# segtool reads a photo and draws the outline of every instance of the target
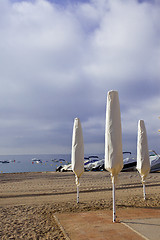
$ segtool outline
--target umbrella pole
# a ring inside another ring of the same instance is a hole
[[[77,203],[79,203],[79,186],[77,184]]]
[[[115,202],[115,180],[113,176],[112,183],[112,189],[113,203],[113,222],[116,222],[116,215]]]
[[[146,194],[145,187],[145,183],[143,183],[143,192],[144,200],[146,200]]]

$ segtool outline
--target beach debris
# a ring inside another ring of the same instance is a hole
[[[138,125],[138,129],[137,146],[137,169],[139,172],[141,176],[141,179],[143,187],[143,194],[144,200],[146,199],[145,184],[145,180],[150,171],[150,164],[149,153],[148,146],[147,135],[144,121],[143,120],[139,120]]]
[[[106,119],[105,136],[105,169],[109,171],[111,175],[112,185],[113,208],[113,222],[116,222],[116,217],[115,198],[115,183],[119,172],[122,170],[123,166],[123,162],[122,143],[122,135],[121,124],[120,107],[118,93],[117,91],[109,91],[107,95]]]
[[[71,165],[72,169],[75,174],[76,179],[77,191],[77,203],[79,203],[79,187],[80,183],[79,180],[84,171],[84,150],[83,135],[82,130],[81,123],[79,118],[75,118],[74,121],[73,129],[72,142],[72,150],[71,161]]]

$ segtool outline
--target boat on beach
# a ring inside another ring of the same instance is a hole
[[[137,162],[136,158],[132,157],[132,153],[127,151],[125,152],[123,152],[123,156],[126,156],[124,157],[123,158],[123,167],[122,171],[135,171],[136,169]]]
[[[100,160],[98,156],[88,156],[90,157],[85,157],[84,160],[84,169],[85,171],[89,171],[93,170],[93,167],[94,169],[97,163],[99,166],[99,162]]]
[[[68,163],[70,164],[63,165],[59,165],[61,166],[57,167],[56,171],[63,172],[72,171],[72,164]]]
[[[155,152],[157,151],[153,150],[149,150],[149,154],[150,164],[151,167],[150,172],[155,172],[160,171],[160,155]],[[124,165],[123,169],[121,170],[124,171],[136,171],[136,168],[137,162],[136,158],[128,157],[123,159]],[[123,152],[124,154],[128,153],[131,154],[131,152]]]
[[[84,171],[103,171],[105,170],[104,165],[104,159],[99,159],[99,157],[94,155],[90,155],[92,156],[84,157]],[[123,171],[131,171],[135,170],[136,166],[136,159],[130,156],[125,158],[124,159],[124,164]],[[72,171],[72,166],[70,162],[69,164],[63,165],[58,166],[56,170],[57,171],[61,172]],[[123,152],[123,154],[125,154],[129,153],[131,156],[131,152]]]
[[[149,159],[150,158],[151,169],[150,172],[155,172],[160,171],[160,155],[155,152],[157,151],[153,150],[149,150],[150,155]]]
[[[124,165],[122,171],[134,171],[136,170],[136,166],[137,162],[135,158],[133,156],[132,158],[131,152],[123,152],[123,163]],[[92,169],[89,170],[96,171],[101,171],[105,170],[104,165],[104,159],[99,159],[101,160],[95,161],[92,165]],[[128,154],[128,156],[125,155]]]
[[[104,165],[104,159],[99,159],[99,157],[97,156],[91,156],[87,157],[84,157],[84,171],[103,171],[105,170]],[[136,171],[137,161],[135,157],[133,157],[131,152],[123,152],[123,167],[122,171]],[[149,150],[150,156],[149,155],[150,160],[151,168],[150,172],[155,172],[160,171],[160,155],[155,152],[154,150]],[[67,163],[69,164],[57,166],[56,172],[57,171],[61,172],[72,171],[72,167],[71,163]]]
[[[99,162],[99,157],[97,156],[90,156],[88,157],[84,157],[84,171],[91,171],[92,169],[93,168],[94,168],[96,162]],[[57,171],[61,172],[72,171],[72,164],[70,163],[67,164],[58,166],[56,169],[56,171]]]

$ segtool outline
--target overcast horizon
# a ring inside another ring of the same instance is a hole
[[[138,120],[144,119],[147,132],[149,149],[153,149],[160,154],[160,135],[158,131],[160,127],[160,7],[160,1],[154,0],[66,0],[59,1],[55,0],[0,0],[0,7],[0,89],[0,155],[19,154],[45,154],[70,153],[74,118],[79,117],[82,125],[85,148],[85,153],[104,153],[105,117],[107,93],[110,90],[118,90],[121,111],[123,146],[123,151],[130,151],[136,154]]]

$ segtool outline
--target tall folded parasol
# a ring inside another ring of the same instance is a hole
[[[122,142],[122,137],[121,124],[120,107],[118,93],[117,91],[109,91],[107,97],[106,119],[105,138],[105,169],[109,171],[111,173],[112,185],[113,205],[113,222],[117,221],[116,220],[115,199],[115,184],[118,174],[121,170],[123,167],[123,163]]]
[[[145,180],[150,171],[150,164],[149,155],[148,146],[147,135],[144,121],[143,120],[139,120],[138,125],[138,130],[137,147],[137,169],[139,172],[140,173],[143,186],[143,190],[144,200],[146,199],[145,184]]]
[[[84,171],[84,148],[83,137],[81,124],[79,119],[77,118],[75,118],[74,121],[73,129],[72,142],[72,156],[71,160],[72,164],[72,169],[75,174],[76,179],[77,191],[77,203],[79,203],[79,186],[80,184],[79,179],[83,173]]]

